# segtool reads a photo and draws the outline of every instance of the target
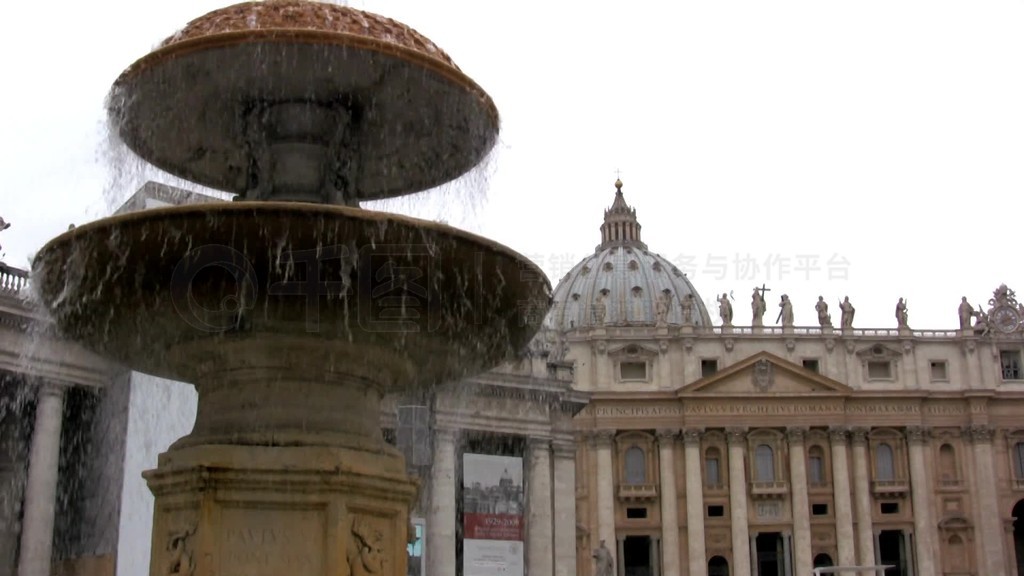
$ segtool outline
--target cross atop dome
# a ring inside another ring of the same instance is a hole
[[[623,182],[618,177],[615,182],[616,193],[612,206],[604,212],[604,222],[601,227],[602,241],[598,251],[613,245],[632,246],[647,250],[647,246],[641,240],[640,232],[641,227],[636,218],[636,211],[627,204],[622,193]]]

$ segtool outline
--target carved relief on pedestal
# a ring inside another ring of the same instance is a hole
[[[352,518],[351,535],[346,557],[351,576],[366,576],[384,574],[390,548],[388,541],[388,531],[383,520],[366,516],[357,515]]]
[[[167,548],[168,556],[165,573],[169,576],[191,576],[195,570],[194,552],[191,538],[195,533],[197,525],[171,531],[168,536]]]

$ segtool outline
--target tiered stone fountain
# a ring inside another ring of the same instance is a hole
[[[406,475],[401,455],[383,441],[379,425],[382,395],[430,386],[491,368],[527,345],[550,301],[550,286],[536,266],[508,248],[444,225],[358,208],[359,201],[397,196],[440,186],[470,171],[491,150],[498,132],[498,115],[490,98],[429,40],[394,20],[345,7],[303,0],[272,0],[234,5],[202,16],[127,69],[115,83],[109,99],[110,123],[130,149],[163,170],[201,184],[237,194],[236,202],[161,208],[107,218],[74,228],[45,245],[33,264],[33,283],[63,334],[137,371],[195,384],[200,399],[193,432],[175,443],[145,476],[156,498],[150,575],[212,576],[405,574],[408,515],[417,487]]]

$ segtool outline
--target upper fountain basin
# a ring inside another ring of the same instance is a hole
[[[497,140],[499,117],[491,98],[453,63],[451,58],[421,34],[394,20],[348,7],[306,0],[272,0],[237,4],[199,17],[120,74],[111,91],[107,105],[112,128],[130,149],[159,168],[193,182],[253,199],[252,188],[273,177],[275,146],[293,154],[296,146],[315,145],[324,159],[302,178],[333,181],[351,201],[377,199],[422,191],[456,179],[481,162]],[[275,106],[302,104],[307,112],[275,120]],[[309,133],[292,133],[295,122],[315,124]],[[284,131],[283,142],[272,141]]]
[[[499,244],[438,223],[345,207],[296,203],[238,202],[158,208],[101,219],[68,231],[45,245],[33,262],[33,284],[62,334],[135,370],[180,381],[201,382],[226,367],[278,370],[280,378],[329,378],[332,373],[360,379],[390,392],[441,383],[489,369],[524,349],[550,305],[551,286],[541,271],[526,258]]]

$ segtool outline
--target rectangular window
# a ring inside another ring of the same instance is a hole
[[[946,361],[930,361],[931,381],[948,381],[948,376],[947,365]]]
[[[620,377],[622,381],[642,381],[647,379],[647,362],[620,362]]]
[[[880,505],[880,512],[885,515],[898,514],[899,512],[899,504],[896,502],[881,502]]]
[[[707,517],[724,517],[724,505],[708,505],[707,508]]]
[[[647,508],[627,508],[626,513],[627,519],[643,519],[647,518]]]
[[[1000,356],[1002,372],[1002,378],[1005,380],[1018,380],[1022,379],[1021,370],[1020,351],[1007,351],[1005,350],[1000,352]]]
[[[819,361],[816,359],[804,359],[802,362],[804,368],[810,371],[817,373],[819,372]]]
[[[867,365],[868,369],[868,378],[873,380],[876,379],[891,379],[892,377],[891,362],[887,361],[869,361]]]
[[[812,515],[819,516],[828,516],[828,504],[822,503],[812,504]]]
[[[1015,465],[1015,479],[1020,480],[1024,480],[1024,442],[1017,442],[1014,447]]]
[[[707,377],[714,374],[718,371],[718,359],[701,359],[701,377]]]

